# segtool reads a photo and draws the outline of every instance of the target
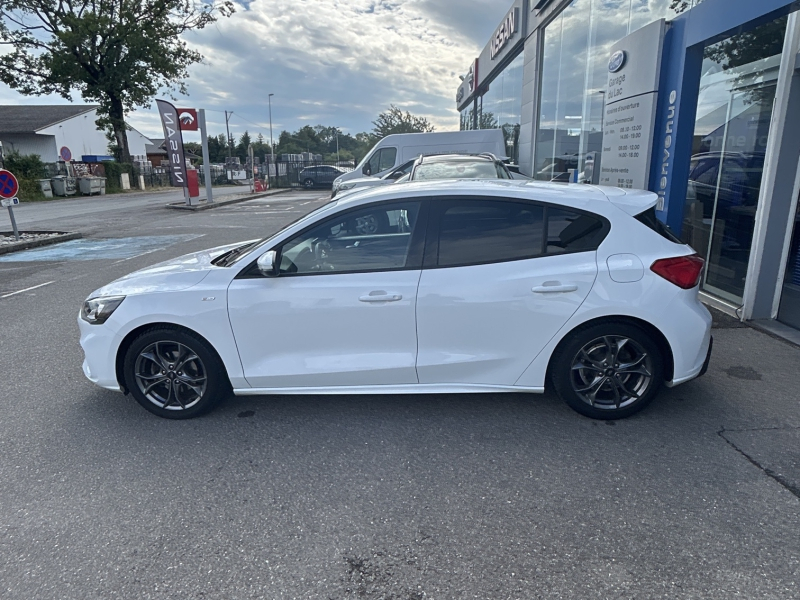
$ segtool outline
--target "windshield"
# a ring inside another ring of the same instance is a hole
[[[271,234],[264,238],[253,244],[247,244],[245,248],[248,252],[241,251],[238,255],[232,256],[227,260],[224,261],[224,266],[230,266],[241,260],[251,250],[256,250],[265,245],[270,240],[283,231],[297,224],[311,219],[323,211],[337,204],[339,200],[331,200],[318,208],[296,219],[285,226],[275,233]],[[231,251],[241,250],[242,246]]]
[[[482,160],[473,162],[467,161],[439,162],[423,163],[417,166],[412,177],[414,181],[425,181],[445,179],[508,179],[509,177],[504,167],[491,161]]]

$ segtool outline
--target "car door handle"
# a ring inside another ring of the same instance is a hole
[[[574,292],[578,290],[578,286],[575,284],[562,284],[559,282],[545,282],[544,285],[532,288],[532,292],[542,294]]]
[[[359,298],[359,301],[367,303],[371,303],[394,302],[402,300],[403,296],[397,293],[389,293],[381,291],[376,292],[372,292],[368,295],[364,295]]]

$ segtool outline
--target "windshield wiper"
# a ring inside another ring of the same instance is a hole
[[[231,264],[234,259],[250,248],[255,244],[250,243],[233,249],[225,253],[211,262],[216,266],[226,267]]]

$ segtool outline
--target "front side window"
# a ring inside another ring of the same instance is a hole
[[[373,175],[392,168],[395,164],[397,153],[397,148],[391,147],[386,147],[375,152],[367,164],[367,169],[366,174]]]
[[[379,271],[406,268],[414,230],[420,210],[420,202],[409,201],[389,204],[376,205],[347,212],[333,217],[290,240],[281,248],[279,274],[284,275],[299,275],[331,273]]]
[[[446,201],[443,207],[439,234],[438,263],[439,267],[450,267],[524,259],[541,255],[543,247],[544,227],[544,208],[540,205],[522,202],[485,200]]]

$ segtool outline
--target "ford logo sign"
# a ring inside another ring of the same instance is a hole
[[[621,70],[625,66],[627,55],[625,51],[619,50],[612,55],[609,62],[608,68],[611,73],[615,73]]]

